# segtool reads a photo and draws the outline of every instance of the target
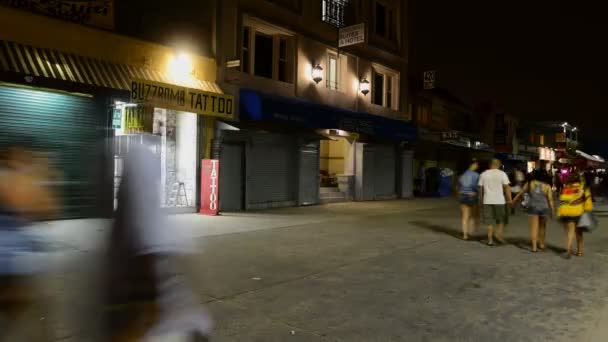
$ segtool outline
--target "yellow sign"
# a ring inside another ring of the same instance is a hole
[[[230,120],[234,119],[234,98],[228,95],[210,92],[169,84],[137,79],[131,80],[131,101],[138,103],[146,103],[169,109],[182,111],[217,117]]]

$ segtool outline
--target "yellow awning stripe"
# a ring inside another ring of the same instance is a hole
[[[194,78],[187,82],[174,80],[167,75],[143,66],[138,66],[113,63],[106,61],[59,51],[55,50],[39,48],[9,41],[0,41],[0,71],[21,73],[34,76],[51,78],[102,87],[125,90],[130,91],[130,80],[137,78],[187,87],[215,93],[223,94],[222,90],[215,82],[205,81]]]

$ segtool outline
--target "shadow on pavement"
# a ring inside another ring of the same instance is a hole
[[[521,238],[506,238],[507,242],[511,244],[520,249],[525,250],[529,252],[533,252],[532,251],[531,241],[527,239]],[[559,255],[566,251],[565,250],[564,248],[549,244],[545,243],[545,250],[551,251],[555,254]]]
[[[462,241],[462,231],[458,229],[454,229],[443,226],[438,225],[423,221],[410,221],[409,223],[416,226],[427,229],[434,232],[439,233],[445,234],[455,238]],[[484,242],[486,239],[485,235],[481,236],[477,235],[473,235],[469,237],[469,241]]]
[[[462,233],[460,230],[438,225],[423,221],[410,221],[409,223],[416,226],[427,229],[434,232],[448,235],[459,240],[462,240]],[[508,244],[502,244],[498,243],[494,246],[499,246],[512,245],[520,249],[531,252],[531,243],[528,239],[522,238],[505,238]],[[564,248],[549,244],[545,244],[545,250],[553,252],[555,254],[560,255],[565,251]],[[469,237],[469,241],[474,241],[486,244],[487,238],[485,234],[483,235],[474,235]]]

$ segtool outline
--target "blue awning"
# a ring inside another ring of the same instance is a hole
[[[415,141],[417,134],[415,126],[410,122],[392,119],[376,115],[328,106],[296,98],[290,98],[263,93],[248,89],[240,89],[240,118],[244,121],[261,121],[280,122],[305,128],[316,129],[338,129],[367,135],[399,140]]]

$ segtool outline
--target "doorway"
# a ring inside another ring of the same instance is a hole
[[[348,179],[346,170],[348,153],[351,145],[349,141],[344,137],[336,136],[332,136],[331,139],[320,141],[319,163],[320,185],[320,199],[322,203],[340,202],[348,200],[348,184],[343,184],[345,179]]]
[[[244,177],[245,163],[245,146],[241,143],[223,143],[220,158],[220,196],[219,198],[221,211],[241,211],[245,209],[245,181]]]

